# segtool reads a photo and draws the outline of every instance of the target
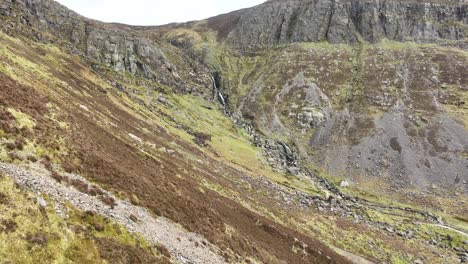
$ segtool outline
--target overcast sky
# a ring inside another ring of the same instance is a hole
[[[117,22],[134,25],[160,25],[175,22],[184,22],[202,19],[243,8],[258,5],[266,0],[55,0],[86,17],[106,22]]]

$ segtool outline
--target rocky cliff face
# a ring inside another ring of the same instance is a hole
[[[126,71],[132,74],[143,76],[154,80],[158,79],[166,83],[174,85],[175,66],[170,63],[160,48],[160,44],[135,28],[129,26],[113,24],[107,24],[85,18],[57,3],[50,0],[3,0],[0,9],[0,14],[9,17],[8,23],[4,23],[2,27],[7,32],[14,32],[36,36],[36,39],[46,42],[60,42],[70,48],[73,53],[81,55],[96,63],[107,65],[118,71]]]
[[[305,0],[297,0],[295,1],[271,1],[240,13],[235,14],[238,19],[231,19],[232,25],[223,31],[230,31],[227,38],[229,42],[241,45],[281,44],[295,42],[308,42],[327,41],[331,43],[353,43],[363,40],[371,42],[376,42],[384,38],[397,41],[410,40],[421,42],[434,42],[440,39],[461,40],[467,35],[468,9],[463,1],[432,2],[408,1],[381,1],[377,0],[365,1]]]

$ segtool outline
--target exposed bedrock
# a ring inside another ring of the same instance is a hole
[[[307,42],[328,41],[332,43],[354,43],[361,39],[371,42],[375,42],[383,38],[400,41],[409,39],[421,42],[433,42],[441,39],[460,40],[466,36],[468,17],[467,13],[468,7],[465,1],[387,1],[371,0],[367,1],[309,0],[294,0],[284,1],[272,0],[253,8],[212,19],[212,26],[228,38],[229,42],[241,45],[278,44],[296,42]]]

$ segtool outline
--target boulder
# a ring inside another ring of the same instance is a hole
[[[48,204],[46,200],[41,197],[38,197],[37,200],[37,202],[40,207],[40,208],[44,209],[46,208]]]
[[[301,127],[304,128],[316,128],[320,126],[325,120],[326,118],[324,113],[314,108],[306,107],[302,109],[302,114],[301,112],[298,116],[298,121]]]
[[[141,145],[143,144],[143,140],[137,136],[131,133],[128,134],[128,135],[132,140]]]
[[[350,183],[346,180],[345,180],[340,183],[340,187],[346,188],[350,186]]]

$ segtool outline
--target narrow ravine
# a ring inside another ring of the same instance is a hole
[[[83,211],[91,211],[108,218],[122,225],[131,232],[138,234],[151,243],[165,246],[169,251],[174,259],[181,263],[206,264],[210,263],[214,264],[225,263],[224,258],[220,256],[220,250],[198,234],[191,233],[185,230],[179,225],[164,217],[156,217],[146,209],[122,200],[108,192],[104,191],[106,195],[114,199],[116,205],[112,208],[97,198],[81,192],[71,186],[59,183],[50,176],[50,173],[40,166],[35,164],[28,167],[22,167],[10,164],[0,163],[0,173],[7,175],[13,178],[17,184],[34,192],[47,195],[52,199],[57,206],[67,201],[77,208]],[[78,175],[70,174],[64,174],[64,176],[90,184],[87,180]]]

